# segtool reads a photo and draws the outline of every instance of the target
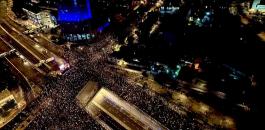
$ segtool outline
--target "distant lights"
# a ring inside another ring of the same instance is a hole
[[[33,45],[37,48],[41,47],[37,44]]]
[[[59,67],[60,70],[63,70],[65,66],[64,64],[61,64]]]
[[[140,62],[138,59],[134,58],[133,61],[138,62]]]
[[[207,113],[209,110],[209,106],[205,104],[201,103],[200,106],[200,112],[205,113]]]
[[[206,12],[206,15],[210,15],[211,13],[210,12]]]
[[[59,66],[60,71],[63,71],[70,67],[71,66],[67,63],[64,63],[60,65]]]
[[[58,11],[58,20],[62,22],[79,22],[85,20],[90,19],[92,18],[92,14],[90,6],[90,1],[88,0],[86,0],[86,7],[82,9],[83,8],[80,8],[76,5],[74,3],[74,8],[73,6],[71,10],[68,10],[68,8],[63,6],[60,7]],[[73,0],[75,1],[77,0]]]
[[[28,61],[24,61],[23,63],[26,67],[27,65],[28,67],[29,63]]]
[[[22,55],[20,55],[18,56],[22,59],[24,59],[26,58]]]
[[[120,60],[119,60],[117,64],[120,66],[125,67],[128,63],[122,59]]]
[[[201,64],[197,63],[195,64],[194,65],[194,69],[197,70],[198,70],[200,65]]]
[[[189,21],[192,22],[190,21],[194,21],[193,17],[189,17]]]
[[[151,70],[154,71],[155,70],[154,66],[151,66]]]

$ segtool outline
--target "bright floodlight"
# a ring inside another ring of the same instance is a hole
[[[65,69],[65,65],[63,64],[62,63],[59,67],[60,70],[64,70]]]

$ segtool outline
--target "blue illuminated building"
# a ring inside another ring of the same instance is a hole
[[[87,20],[92,19],[92,14],[90,4],[90,0],[86,0],[86,6],[80,6],[77,0],[72,0],[72,2],[71,6],[64,5],[64,4],[59,6],[58,13],[58,22],[79,22]]]
[[[64,40],[74,42],[76,43],[91,40],[108,27],[110,26],[110,20],[108,16],[103,17],[97,14],[101,13],[97,11],[101,9],[99,7],[95,6],[96,4],[89,0],[61,0],[61,2],[58,8],[58,23],[60,24],[61,32],[61,36]],[[92,11],[93,13],[93,18],[92,15]]]

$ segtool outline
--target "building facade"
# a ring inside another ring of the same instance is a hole
[[[55,28],[57,25],[56,18],[52,15],[51,15],[49,11],[45,11],[44,9],[44,11],[36,12],[36,13],[31,11],[24,8],[22,9],[26,12],[29,19],[29,20],[33,21],[33,23],[40,27],[47,28],[47,29],[50,28]]]
[[[62,36],[63,39],[67,41],[76,42],[85,41],[93,39],[97,34],[103,31],[106,27],[110,25],[110,19],[105,18],[103,17],[99,17],[97,13],[96,7],[91,6],[90,0],[64,0],[59,3],[58,8],[58,15],[57,20],[61,28]]]
[[[257,11],[265,13],[265,0],[254,0],[252,5],[252,9],[256,10]]]

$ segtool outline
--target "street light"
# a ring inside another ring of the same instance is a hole
[[[117,64],[122,67],[125,67],[128,63],[122,59],[120,60],[119,60]]]
[[[24,56],[20,54],[19,56],[21,59],[25,59],[25,57]]]
[[[24,61],[23,64],[23,65],[28,66],[29,66],[29,62],[28,61]]]

